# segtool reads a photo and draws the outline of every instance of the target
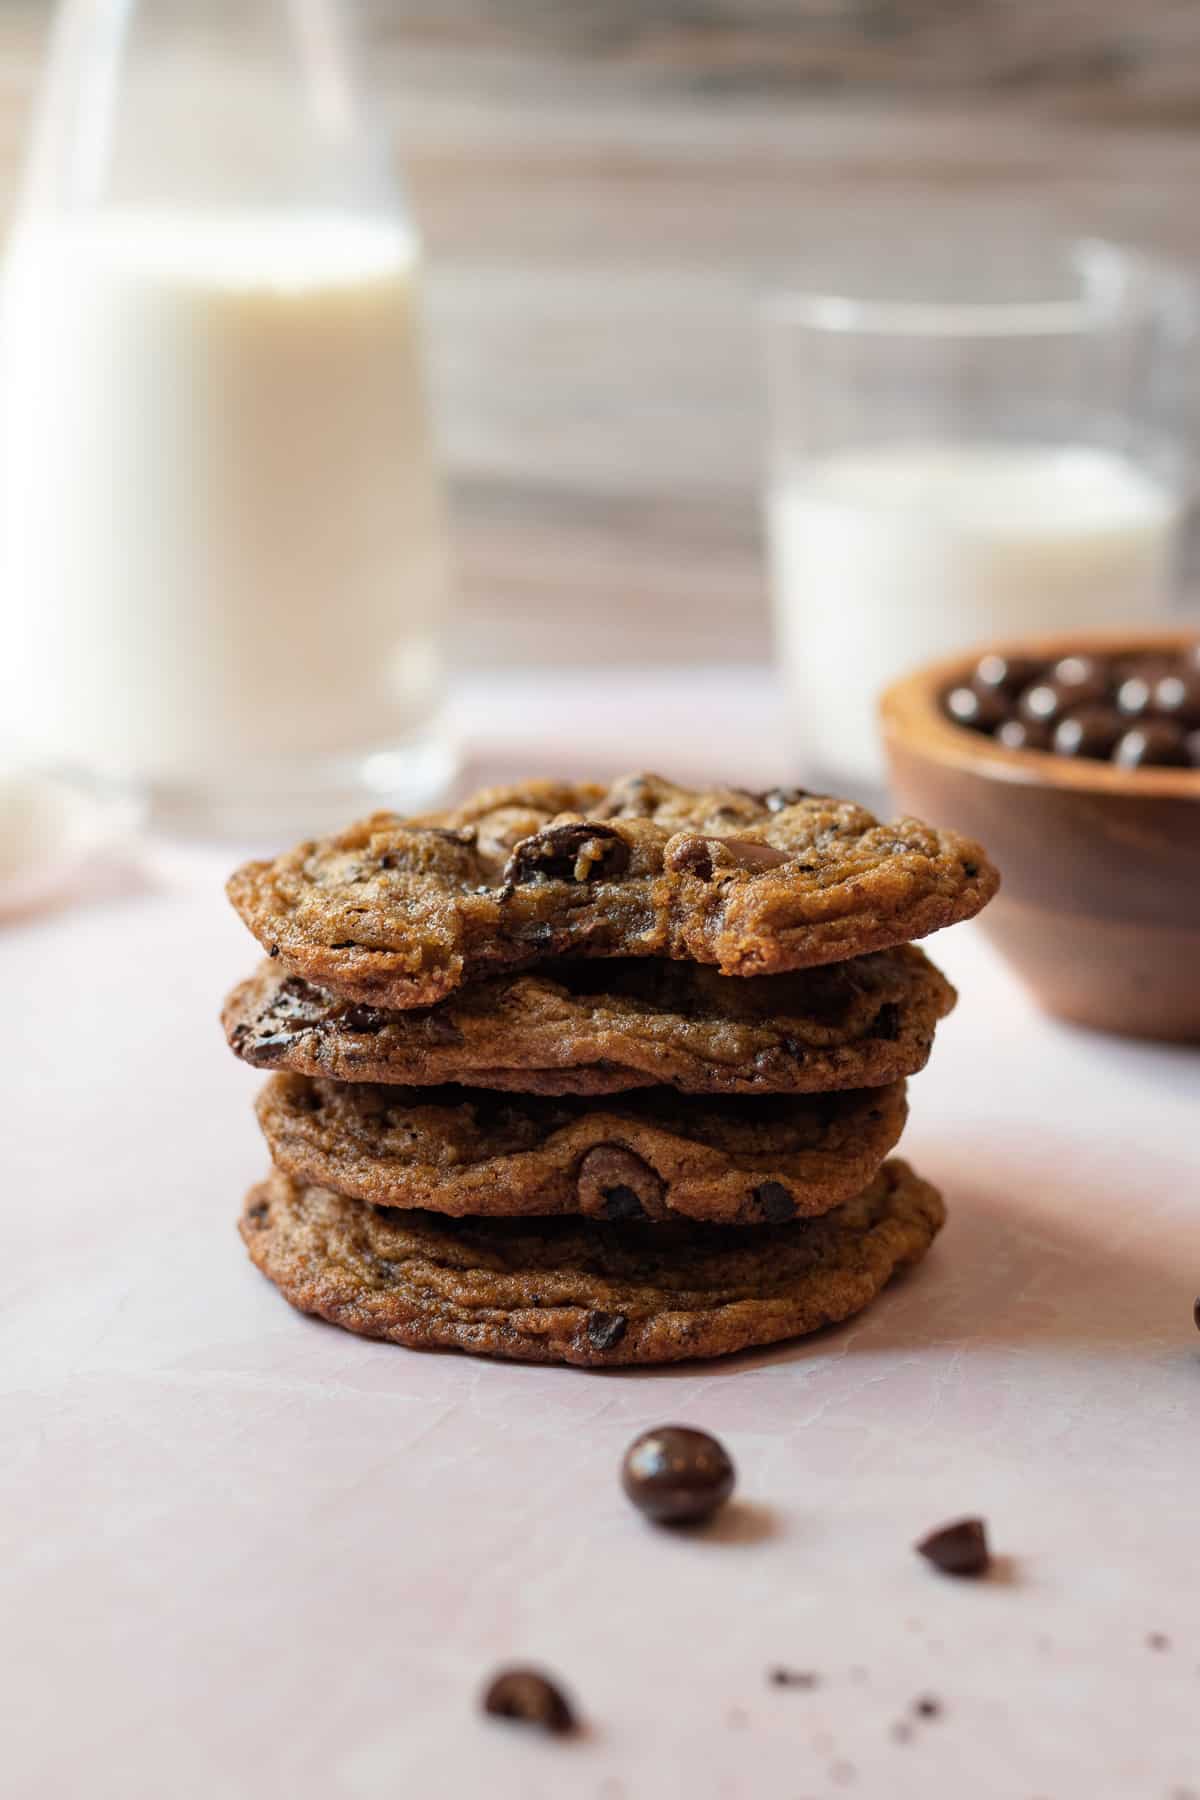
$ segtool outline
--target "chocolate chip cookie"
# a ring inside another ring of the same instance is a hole
[[[660,1221],[675,1217],[748,1225],[819,1214],[862,1189],[897,1141],[907,1116],[904,1083],[840,1094],[739,1099],[699,1099],[657,1088],[604,1102],[513,1095],[457,1088],[408,1089],[277,1074],[258,1097],[258,1116],[276,1166],[299,1179],[379,1205],[489,1216],[541,1216],[579,1213],[602,1220]]]
[[[466,986],[433,1008],[388,1011],[340,998],[266,962],[226,1003],[222,1018],[231,1048],[253,1066],[341,1080],[423,1085],[448,1083],[545,1095],[599,1095],[662,1083],[688,1093],[799,1093],[882,1085],[924,1067],[937,1023],[956,1002],[953,988],[918,949],[906,946],[844,962],[772,977],[738,979],[692,963],[623,959],[553,965],[525,973],[500,975]]]
[[[753,794],[735,788],[696,792],[646,774],[610,786],[540,782],[486,790],[455,810],[408,819],[379,813],[335,837],[304,844],[274,861],[247,864],[229,881],[229,896],[249,928],[286,970],[351,1000],[393,1009],[432,1005],[472,979],[561,957],[658,957],[713,965],[729,976],[770,975],[861,955],[918,938],[978,912],[996,890],[999,877],[978,844],[907,818],[886,826],[854,804],[790,789]]]
[[[897,1271],[921,1259],[944,1221],[942,1199],[901,1161],[885,1166],[863,1192],[820,1218],[746,1231],[678,1224],[633,1228],[575,1220],[456,1220],[425,1212],[386,1212],[275,1173],[249,1194],[240,1227],[252,1259],[293,1305],[360,1334],[420,1348],[449,1348],[522,1360],[596,1366],[665,1363],[771,1344],[846,1319],[867,1305]]]

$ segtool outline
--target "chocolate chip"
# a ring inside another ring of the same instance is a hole
[[[916,1716],[928,1719],[940,1717],[943,1711],[942,1704],[934,1695],[924,1695],[919,1697],[914,1701],[912,1710]]]
[[[767,791],[762,795],[761,800],[767,811],[774,814],[783,811],[808,797],[811,791],[801,787],[779,787]]]
[[[881,1041],[894,1042],[899,1037],[901,1018],[900,1007],[894,1002],[885,1002],[879,1009],[874,1022],[872,1035]]]
[[[269,1211],[269,1202],[264,1200],[257,1202],[247,1209],[247,1219],[257,1226],[262,1226],[266,1221]]]
[[[666,861],[673,872],[693,875],[703,881],[710,880],[713,872],[712,849],[710,841],[702,838],[686,838],[673,848]]]
[[[581,1160],[576,1173],[576,1195],[580,1211],[588,1216],[609,1219],[663,1219],[666,1215],[665,1184],[661,1176],[641,1157],[622,1144],[600,1144],[590,1149]]]
[[[1125,728],[1122,720],[1111,708],[1092,705],[1071,712],[1058,723],[1054,730],[1053,749],[1060,755],[1102,759],[1107,758]]]
[[[980,690],[996,692],[1012,698],[1037,679],[1042,665],[1031,657],[1007,656],[997,653],[987,653],[979,659],[971,678],[971,684]]]
[[[646,1517],[663,1524],[691,1524],[706,1520],[727,1501],[735,1486],[735,1467],[721,1444],[713,1436],[691,1427],[663,1426],[643,1433],[629,1448],[622,1463],[622,1485],[627,1496]]]
[[[1019,718],[1008,718],[999,728],[995,735],[998,741],[1008,749],[1045,751],[1051,749],[1052,739],[1050,729],[1043,723]]]
[[[1153,704],[1156,712],[1186,726],[1200,726],[1200,669],[1185,670],[1163,676],[1156,684],[1153,695]]]
[[[1117,689],[1116,702],[1119,712],[1127,718],[1139,718],[1149,710],[1153,699],[1153,681],[1140,674],[1131,674],[1122,681]]]
[[[502,876],[504,884],[518,885],[537,880],[556,880],[582,884],[598,878],[616,879],[627,870],[630,854],[628,845],[612,826],[592,821],[580,821],[551,827],[520,840],[513,849]]]
[[[1021,718],[1033,724],[1052,725],[1073,702],[1073,698],[1067,697],[1060,688],[1050,682],[1041,681],[1026,689],[1020,697],[1018,708]]]
[[[589,1345],[597,1351],[605,1352],[615,1347],[625,1337],[629,1321],[624,1314],[590,1311],[587,1317],[585,1331]]]
[[[354,1003],[349,1006],[342,1015],[341,1022],[345,1029],[353,1033],[368,1035],[375,1035],[388,1024],[388,1015],[379,1009],[363,1003]]]
[[[575,1729],[576,1722],[572,1707],[558,1686],[539,1671],[526,1668],[511,1668],[499,1672],[487,1686],[482,1699],[483,1710],[489,1715],[530,1725],[556,1735],[568,1734]]]
[[[770,1668],[768,1678],[771,1685],[779,1687],[811,1690],[817,1686],[819,1678],[815,1671],[797,1670],[784,1666],[777,1666]]]
[[[1165,720],[1147,719],[1125,732],[1117,743],[1113,753],[1113,761],[1117,766],[1129,769],[1148,767],[1185,766],[1188,761],[1188,751],[1183,733],[1177,725]]]
[[[969,686],[957,686],[948,693],[945,700],[945,710],[955,723],[974,730],[990,733],[1002,723],[1007,715],[1007,710],[1002,700],[995,694],[985,689],[981,691]]]
[[[1073,705],[1104,700],[1108,697],[1110,682],[1108,671],[1100,659],[1085,655],[1071,655],[1058,660],[1051,672],[1051,682],[1068,697],[1068,703]]]
[[[273,944],[269,947],[268,954],[271,959],[277,959],[281,954],[281,950],[279,944]]]
[[[645,1219],[646,1215],[637,1193],[629,1186],[621,1184],[602,1190],[604,1218],[614,1222],[626,1222]]]
[[[766,1222],[777,1224],[792,1220],[796,1215],[795,1201],[789,1189],[779,1182],[769,1181],[756,1186],[753,1195]]]
[[[967,1518],[939,1528],[915,1545],[918,1552],[943,1573],[958,1577],[978,1577],[986,1574],[991,1565],[984,1520],[977,1518]]]
[[[782,866],[793,861],[793,853],[758,840],[719,836],[688,837],[672,840],[664,856],[664,865],[670,872],[691,874],[706,882],[716,875],[744,872],[755,873]]]

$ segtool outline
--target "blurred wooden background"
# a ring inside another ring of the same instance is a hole
[[[815,242],[920,217],[950,234],[997,211],[1117,236],[1200,260],[1200,6],[1189,0],[780,0],[366,0],[375,60],[432,262],[429,297],[440,426],[453,485],[462,595],[459,638],[464,661],[623,662],[752,660],[768,652],[758,501],[762,429],[753,301]],[[10,187],[46,21],[45,0],[0,0],[0,187]]]

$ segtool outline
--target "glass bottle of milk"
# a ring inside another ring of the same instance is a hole
[[[41,765],[136,786],[167,822],[276,835],[358,801],[429,802],[451,771],[440,729],[441,633],[448,591],[443,526],[423,378],[416,236],[363,99],[341,0],[67,0],[59,14],[35,139],[4,273],[0,381],[0,607],[5,621],[0,676],[0,735]]]

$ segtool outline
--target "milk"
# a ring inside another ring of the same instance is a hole
[[[767,504],[777,631],[798,737],[819,768],[872,784],[882,774],[874,707],[880,690],[903,671],[960,647],[992,639],[1150,621],[1166,610],[1180,502],[1165,487],[1115,452],[1082,446],[908,443],[844,452],[798,466],[774,485]]]
[[[107,211],[22,227],[11,245],[4,285],[0,425],[2,457],[0,730],[41,760],[143,779],[182,782],[302,756],[312,761],[399,742],[426,723],[439,700],[438,627],[446,593],[442,533],[420,369],[415,244],[400,225],[329,214],[202,215]]]

